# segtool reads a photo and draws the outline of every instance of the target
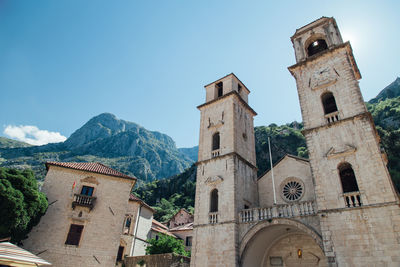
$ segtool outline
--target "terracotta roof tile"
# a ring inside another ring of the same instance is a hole
[[[135,177],[126,175],[111,168],[100,163],[94,162],[93,163],[87,162],[78,162],[80,163],[74,162],[46,162],[46,167],[48,170],[50,165],[51,165],[68,168],[78,170],[86,171],[96,173],[113,176],[128,179],[136,180],[137,178]]]
[[[175,227],[170,229],[171,232],[176,231],[192,230],[193,230],[193,222],[183,225]]]
[[[131,201],[135,201],[139,202],[143,205],[146,206],[146,207],[154,212],[154,209],[149,205],[139,198],[134,195],[135,194],[130,194],[129,200]]]

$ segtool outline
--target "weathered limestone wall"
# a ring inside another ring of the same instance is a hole
[[[339,114],[338,115],[340,119],[351,117],[363,113],[367,111],[359,88],[358,82],[355,78],[355,74],[349,53],[350,45],[347,47],[340,48],[322,55],[316,60],[308,62],[298,68],[295,72],[296,81],[304,126],[305,130],[321,126],[327,124],[321,99],[321,96],[328,91],[332,92],[335,98]]]
[[[50,166],[42,190],[47,195],[49,203],[52,203],[38,225],[30,233],[28,239],[23,241],[25,248],[35,254],[41,252],[40,256],[50,262],[55,266],[111,266],[115,265],[125,214],[128,209],[128,202],[130,191],[135,181],[115,177],[54,166]],[[78,206],[73,210],[71,206],[74,193],[79,193],[83,185],[95,187],[93,195],[97,197],[93,210]],[[65,245],[71,223],[84,225],[84,227],[79,246]],[[76,181],[76,188],[72,191],[73,181]]]
[[[153,211],[148,208],[144,206],[142,206],[140,210],[140,215],[137,224],[135,221],[135,226],[133,227],[137,227],[137,230],[135,229],[134,235],[136,235],[136,239],[134,241],[134,248],[132,252],[132,256],[137,256],[146,254],[147,241],[150,237],[151,234],[150,231],[152,223],[153,215]]]
[[[130,257],[125,258],[125,267],[190,267],[190,258],[182,256],[174,255],[171,253],[166,254],[162,254],[150,255]]]
[[[321,225],[325,250],[328,255],[336,255],[338,266],[400,266],[400,210],[397,204],[381,207],[375,207],[360,209],[350,209],[328,214],[321,218]]]
[[[310,160],[316,184],[315,190],[318,203],[319,210],[341,208],[345,208],[345,201],[343,195],[339,173],[337,168],[340,163],[346,161],[352,165],[361,195],[361,202],[365,205],[397,201],[393,186],[381,155],[374,131],[368,118],[363,117],[341,122],[339,121],[336,127],[328,127],[323,130],[310,132],[305,135],[310,156]],[[337,155],[327,155],[331,148],[344,153]]]
[[[237,233],[236,229],[237,227],[235,223],[228,223],[224,224],[218,224],[194,227],[194,241],[191,252],[192,254],[191,267],[231,267],[238,266],[237,259],[238,261],[237,250],[238,246],[236,237]]]
[[[308,201],[315,200],[314,186],[312,179],[310,163],[308,161],[297,159],[287,156],[278,163],[278,164],[274,166],[274,173],[275,187],[277,200],[277,204],[286,204],[288,203],[282,195],[282,188],[286,183],[287,179],[294,178],[301,180],[304,184],[304,190],[303,195],[298,201]],[[259,195],[260,203],[260,207],[271,207],[273,204],[273,196],[272,175],[271,170],[261,177],[258,181]]]

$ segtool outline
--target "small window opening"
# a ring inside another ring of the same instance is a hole
[[[348,163],[343,163],[338,167],[343,191],[343,193],[354,192],[360,191],[359,190],[355,175],[351,165]]]
[[[219,132],[218,132],[214,134],[212,138],[212,150],[216,150],[220,148],[220,137]]]
[[[238,85],[238,92],[240,93],[242,89],[242,87],[239,83]]]
[[[123,257],[124,248],[123,246],[119,246],[118,251],[117,257],[117,261],[122,261]]]
[[[125,234],[129,234],[131,225],[131,220],[133,219],[129,216],[127,216],[125,220],[123,233]]]
[[[311,56],[321,52],[328,49],[328,47],[326,41],[323,39],[320,39],[316,40],[309,45],[307,49],[308,55],[309,56]]]
[[[73,245],[78,246],[80,242],[81,236],[83,229],[84,226],[82,225],[71,224],[70,227],[68,234],[67,239],[65,242],[65,244],[69,245]]]
[[[328,92],[324,94],[323,93],[322,97],[321,97],[324,110],[324,113],[327,114],[329,114],[338,111],[335,99],[332,93],[330,92]]]
[[[157,234],[155,238],[157,240],[159,240],[159,236]]]
[[[93,187],[85,186],[83,186],[81,191],[81,195],[92,196],[94,189]]]
[[[223,94],[223,82],[220,82],[216,84],[217,93],[217,97],[221,97]]]
[[[215,189],[211,191],[210,202],[210,212],[217,212],[218,210],[218,191],[219,190]]]
[[[244,207],[244,209],[249,209],[249,206],[245,204]]]
[[[186,245],[187,247],[191,247],[192,245],[192,236],[187,236],[186,239]]]

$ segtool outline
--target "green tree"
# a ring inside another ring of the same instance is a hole
[[[157,254],[169,253],[173,253],[189,257],[191,252],[185,251],[185,247],[182,240],[179,240],[171,236],[165,235],[160,235],[158,239],[156,240],[155,238],[148,240],[149,244],[146,248],[146,254],[150,255]]]
[[[0,168],[0,237],[11,237],[11,241],[17,243],[24,239],[29,231],[38,223],[40,219],[45,213],[48,207],[48,203],[45,195],[38,191],[38,185],[33,173],[31,170],[21,170],[6,168]]]

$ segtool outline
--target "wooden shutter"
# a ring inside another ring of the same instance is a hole
[[[71,224],[67,238],[65,244],[78,246],[80,241],[81,236],[83,229],[84,226],[82,225]]]

